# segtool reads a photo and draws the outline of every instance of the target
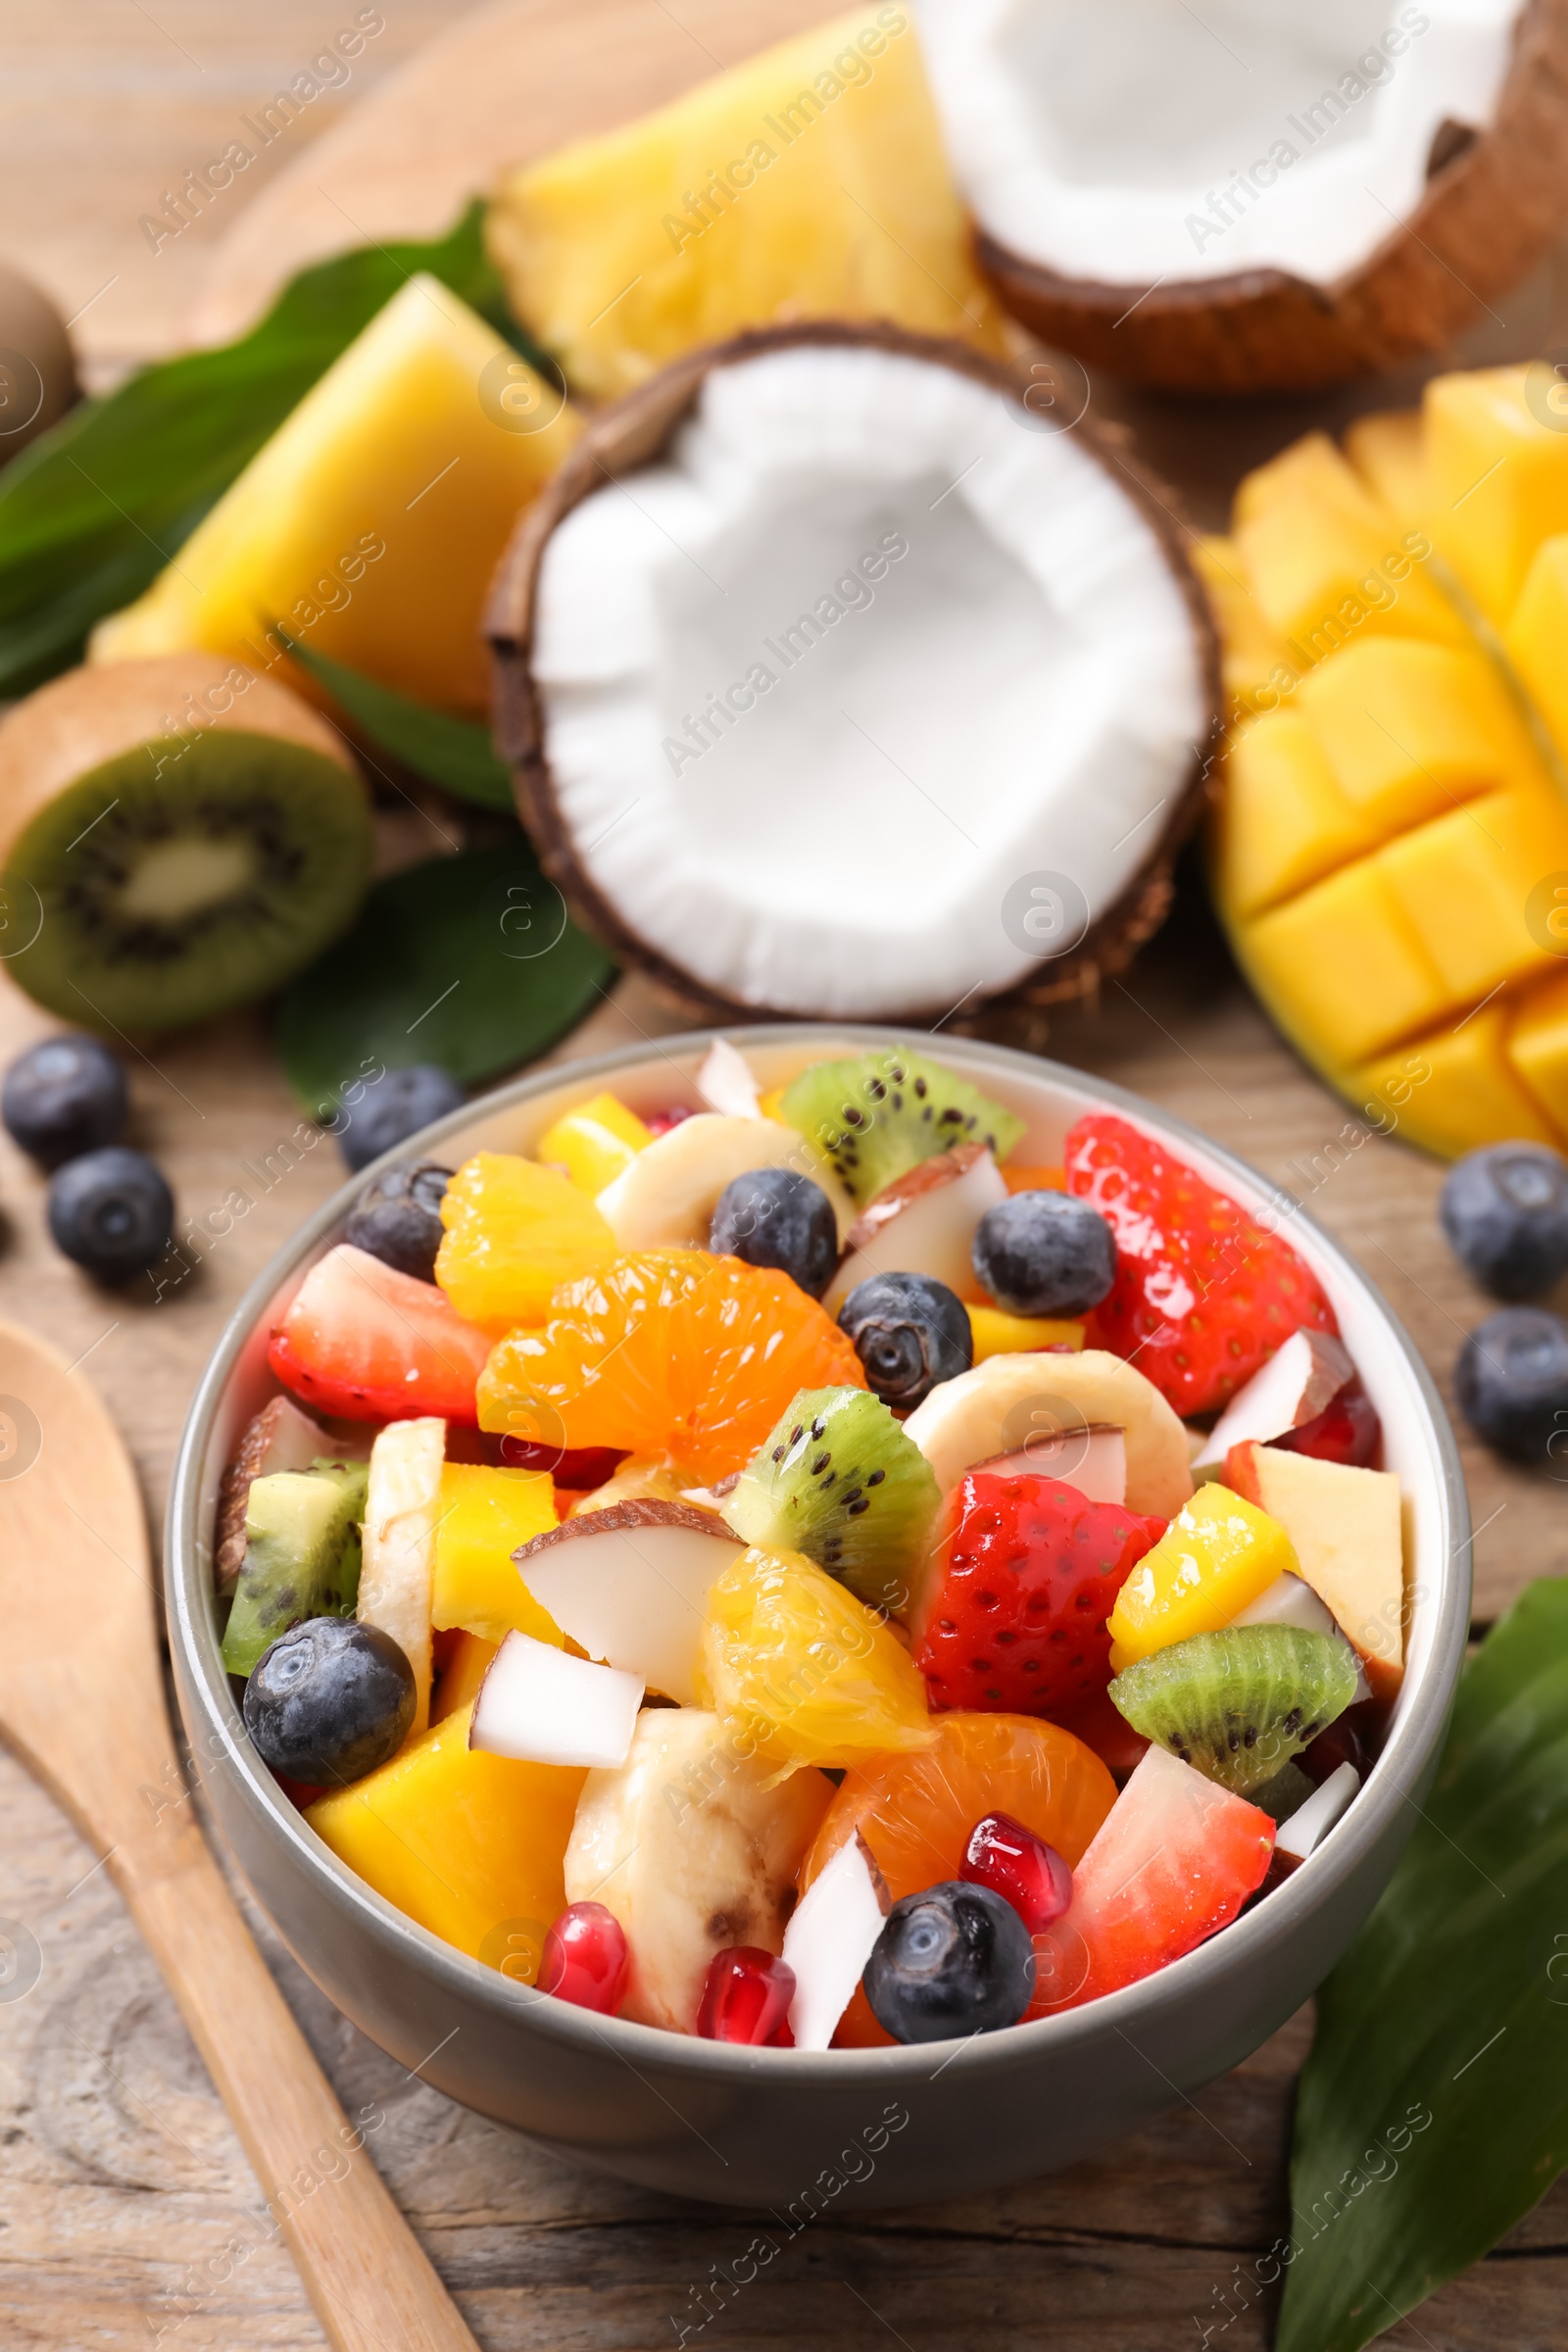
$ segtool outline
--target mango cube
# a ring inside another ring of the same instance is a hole
[[[1552,966],[1553,952],[1530,927],[1529,892],[1540,877],[1568,869],[1568,807],[1545,785],[1494,795],[1403,835],[1379,853],[1377,863],[1442,977],[1448,1002],[1461,1003],[1485,997],[1499,985]]]
[[[1522,999],[1507,1033],[1506,1046],[1507,1060],[1531,1098],[1564,1133],[1568,1133],[1568,971],[1564,971],[1531,989]],[[1554,916],[1561,920],[1562,954],[1568,955],[1568,886],[1564,884],[1562,900],[1544,917],[1549,934]],[[1532,1133],[1529,1127],[1506,1131],[1507,1135]],[[1557,1141],[1555,1134],[1545,1140]]]
[[[1494,625],[1507,626],[1537,549],[1546,539],[1568,531],[1568,432],[1549,411],[1539,415],[1527,396],[1529,369],[1520,366],[1438,377],[1427,386],[1424,401],[1425,437],[1430,479],[1431,527],[1435,543]]]
[[[532,1598],[511,1555],[519,1546],[558,1524],[552,1479],[544,1472],[448,1462],[442,1468],[432,1592],[432,1625],[438,1630],[460,1628],[489,1642],[498,1642],[513,1629],[561,1647],[563,1638],[550,1615]]]
[[[1533,560],[1504,639],[1509,661],[1542,717],[1560,757],[1568,759],[1568,533],[1545,540]]]
[[[1345,434],[1345,454],[1374,498],[1404,526],[1420,526],[1426,514],[1430,497],[1421,411],[1412,410],[1375,413],[1354,420]]]
[[[461,1631],[455,1637],[451,1650],[435,1681],[430,1703],[430,1724],[434,1726],[472,1703],[500,1643]]]
[[[1116,1672],[1160,1648],[1227,1625],[1284,1572],[1298,1573],[1297,1555],[1283,1528],[1264,1511],[1214,1481],[1200,1487],[1126,1579],[1107,1623],[1112,1638],[1111,1664]]]
[[[909,9],[869,4],[747,61],[630,126],[565,147],[504,182],[489,211],[488,237],[516,314],[587,395],[606,398],[629,389],[680,353],[775,320],[819,317],[891,319],[906,327],[1004,348],[996,303],[973,267],[964,211],[951,179]]]
[[[1078,1350],[1084,1347],[1085,1326],[1082,1321],[1016,1316],[987,1304],[967,1303],[965,1308],[971,1327],[974,1363],[978,1364],[994,1355],[1062,1348]]]
[[[1283,1028],[1317,1061],[1338,1070],[1372,1055],[1407,1034],[1431,1026],[1448,1006],[1448,992],[1418,931],[1374,859],[1364,859],[1345,868],[1240,929],[1237,943],[1250,977]]]
[[[1298,892],[1375,844],[1376,833],[1344,793],[1319,736],[1299,710],[1290,708],[1265,714],[1233,741],[1226,762],[1226,793],[1217,820],[1216,889],[1233,917],[1247,917]]]
[[[1540,767],[1533,748],[1495,668],[1482,654],[1419,642],[1365,641],[1352,646],[1302,681],[1298,706],[1317,735],[1345,798],[1379,838],[1451,809],[1457,803],[1520,777],[1536,778]]]
[[[1501,999],[1413,1042],[1363,1070],[1368,1111],[1383,1132],[1392,1133],[1445,1156],[1452,1156],[1483,1143],[1522,1140],[1556,1142],[1540,1104],[1515,1068],[1508,1050],[1510,1008]]]
[[[468,1748],[469,1705],[411,1741],[383,1767],[310,1806],[305,1818],[335,1855],[393,1906],[456,1948],[533,1983],[545,1932],[564,1906],[564,1859],[585,1775],[582,1769],[523,1763]]]
[[[1368,499],[1364,514],[1322,503],[1296,482],[1240,524],[1235,537],[1264,621],[1302,667],[1318,662],[1365,636],[1408,637],[1458,644],[1463,641],[1463,624],[1425,567],[1423,534],[1406,531]]]
[[[1269,627],[1258,607],[1241,555],[1233,540],[1215,536],[1197,540],[1190,549],[1194,565],[1202,583],[1222,638],[1222,678],[1228,704],[1249,709],[1272,708],[1280,693],[1293,686],[1300,664],[1291,662],[1280,637]]]
[[[436,1278],[460,1315],[496,1338],[546,1319],[553,1292],[562,1283],[592,1272],[615,1254],[614,1236],[591,1200],[565,1175],[516,1154],[479,1152],[457,1171],[442,1200],[444,1236],[437,1257]]]
[[[456,294],[426,273],[413,276],[337,360],[248,466],[137,603],[103,622],[91,641],[93,661],[132,660],[199,645],[263,670],[281,662],[289,682],[318,697],[307,673],[288,662],[279,632],[416,700],[463,715],[483,716],[490,683],[479,616],[492,571],[517,515],[556,468],[582,429],[578,418]],[[537,430],[519,430],[500,395],[521,389],[525,415],[546,417]]]
[[[645,1123],[614,1096],[606,1091],[577,1106],[556,1121],[538,1142],[535,1154],[541,1162],[563,1166],[573,1183],[592,1197],[604,1190],[653,1139]]]

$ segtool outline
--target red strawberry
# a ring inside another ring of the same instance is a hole
[[[488,1357],[491,1341],[457,1315],[437,1286],[406,1275],[351,1245],[339,1245],[313,1266],[270,1342],[269,1362],[275,1375],[306,1402],[324,1414],[354,1421],[384,1420],[428,1414],[470,1425],[476,1424],[475,1383]]]
[[[1087,1499],[1075,1487],[1047,1476],[975,1470],[961,1479],[952,1504],[951,1533],[939,1546],[913,1647],[934,1709],[995,1710],[1051,1717],[1080,1706],[1111,1678],[1106,1619],[1127,1574],[1164,1529],[1165,1522]]]
[[[1128,1121],[1103,1113],[1081,1118],[1066,1138],[1067,1190],[1096,1206],[1111,1225],[1117,1246],[1117,1270],[1112,1290],[1094,1311],[1092,1340],[1139,1367],[1183,1418],[1218,1409],[1302,1325],[1336,1333],[1335,1313],[1316,1279],[1287,1241],[1259,1226],[1239,1204]]]

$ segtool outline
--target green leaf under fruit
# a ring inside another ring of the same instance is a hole
[[[298,273],[258,327],[228,346],[145,367],[108,397],[82,402],[0,472],[0,697],[19,695],[77,661],[95,621],[135,599],[173,556],[199,521],[340,353],[416,270],[432,272],[535,360],[505,310],[501,281],[482,250],[482,206],[475,202],[446,239],[357,250]]]
[[[437,711],[302,645],[274,623],[294,658],[316,677],[365,736],[410,768],[463,800],[511,814],[515,807],[509,770],[494,753],[486,727]]]
[[[312,1112],[334,1102],[369,1057],[390,1067],[435,1062],[470,1086],[523,1063],[546,1050],[600,1001],[616,969],[608,954],[571,921],[561,894],[544,876],[520,828],[497,844],[408,868],[372,888],[353,928],[288,987],[280,1004],[278,1042],[285,1069],[301,1100]]]
[[[1539,2201],[1568,2159],[1568,1581],[1544,1580],[1530,1587],[1464,1671],[1447,1748],[1404,1858],[1378,1908],[1320,1991],[1316,2038],[1299,2085],[1292,2172],[1293,2238],[1270,2259],[1289,2266],[1275,2352],[1355,2352],[1487,2251]]]

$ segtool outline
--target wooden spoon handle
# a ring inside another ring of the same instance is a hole
[[[256,2172],[267,2209],[235,2234],[247,2248],[279,2234],[288,2246],[333,2352],[477,2352],[473,2338],[385,2186],[365,2142],[384,2119],[379,2108],[348,2120],[273,1981],[194,1824],[176,1831],[177,1854],[165,1848],[154,1871],[131,1848],[109,1866],[172,1991]]]

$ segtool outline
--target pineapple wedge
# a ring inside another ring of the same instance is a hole
[[[99,624],[89,648],[93,662],[132,660],[197,646],[280,675],[319,702],[319,689],[287,658],[277,631],[422,703],[465,716],[482,715],[488,701],[486,655],[478,621],[489,577],[517,514],[557,467],[581,429],[575,412],[451,290],[423,272],[410,279],[322,376],[137,602]]]
[[[963,209],[951,180],[908,10],[867,6],[769,50],[623,130],[580,142],[514,175],[500,189],[489,213],[488,239],[514,311],[583,394],[608,398],[633,387],[680,353],[754,326],[821,316],[888,318],[909,328],[1005,348],[1000,311],[971,265]]]

